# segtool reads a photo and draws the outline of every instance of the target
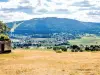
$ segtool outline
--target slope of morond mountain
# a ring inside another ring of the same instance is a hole
[[[19,25],[19,26],[15,28],[13,33],[18,34],[26,34],[24,33],[31,34],[35,34],[33,33],[40,34],[45,34],[59,32],[65,32],[74,31],[72,32],[77,31],[85,31],[90,30],[91,31],[93,29],[98,29],[99,28],[100,30],[100,23],[85,22],[83,22],[71,19],[63,18],[48,17],[46,18],[35,18],[30,20],[18,21],[15,23],[19,24],[18,23],[24,22],[23,23]],[[8,27],[13,28],[14,26],[14,24],[15,22],[9,22],[11,23],[7,23]]]

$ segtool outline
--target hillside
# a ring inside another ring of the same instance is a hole
[[[31,34],[35,33],[38,34],[44,34],[48,33],[46,34],[50,33],[61,32],[70,32],[72,33],[76,31],[81,32],[82,32],[96,33],[97,34],[100,30],[100,23],[85,22],[81,22],[76,20],[63,18],[58,18],[52,17],[50,18],[37,18],[29,20],[22,21],[18,21],[16,22],[17,24],[21,23],[23,24],[21,24],[15,28],[14,32],[12,33],[19,34],[26,34],[24,33]],[[15,22],[9,22],[11,23],[7,23],[8,27],[12,28],[14,27],[13,25]]]

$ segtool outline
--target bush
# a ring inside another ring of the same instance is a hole
[[[61,50],[65,52],[66,50],[67,52],[67,48],[63,46],[54,46],[53,49],[54,51],[59,50]]]
[[[67,51],[67,48],[63,46],[62,46],[59,48],[63,51]]]
[[[62,50],[56,50],[56,53],[62,53]]]
[[[60,47],[59,46],[55,46],[54,45],[53,50],[55,50],[55,51],[60,49]]]
[[[74,52],[74,49],[72,49],[71,52]]]
[[[52,47],[47,47],[47,49],[52,49]]]
[[[4,34],[0,34],[0,41],[6,41],[10,40],[8,36]]]
[[[16,48],[14,45],[13,49],[15,50]]]

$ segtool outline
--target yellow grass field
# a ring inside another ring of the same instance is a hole
[[[40,50],[23,50],[19,49],[21,50],[16,49],[18,50],[13,50],[12,53],[6,54],[0,54],[0,75],[100,75],[100,52],[78,52],[74,53],[70,52],[57,53],[53,51],[48,51],[44,50],[46,51]]]

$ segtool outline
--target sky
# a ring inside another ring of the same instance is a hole
[[[68,18],[77,20],[87,22],[100,22],[100,0],[0,0],[0,20],[6,22],[18,21],[23,20],[28,20],[34,18],[38,18],[53,17],[64,18]]]

